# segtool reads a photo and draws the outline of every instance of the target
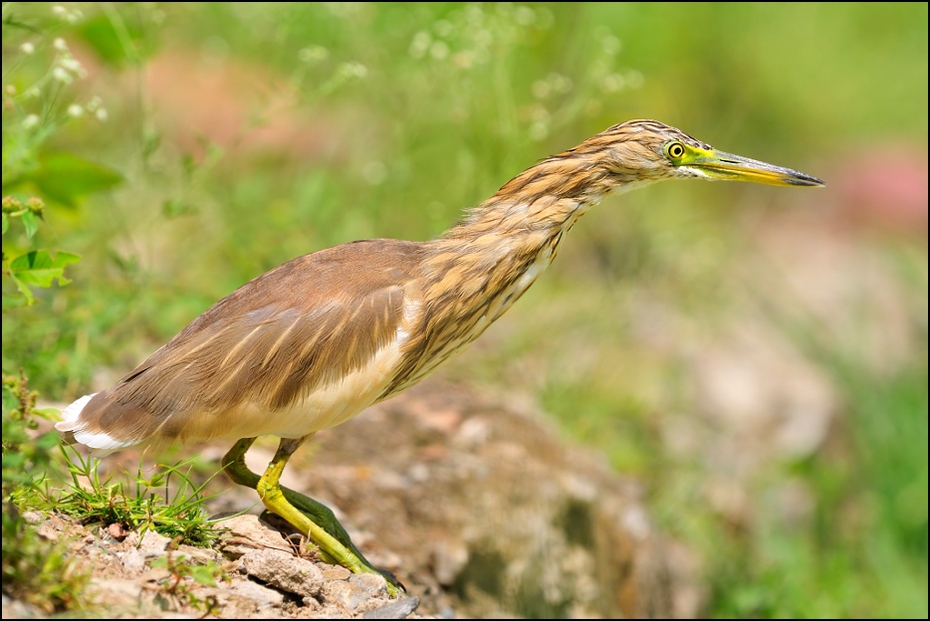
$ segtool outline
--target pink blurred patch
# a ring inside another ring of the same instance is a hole
[[[926,153],[911,146],[888,144],[868,151],[840,162],[827,178],[829,189],[833,190],[843,206],[842,213],[859,226],[883,229],[892,232],[926,237],[928,222],[928,164]]]
[[[333,119],[315,108],[312,115],[300,104],[301,94],[284,75],[277,74],[267,66],[236,58],[211,59],[194,50],[181,48],[162,51],[147,61],[141,74],[145,109],[162,136],[181,150],[200,160],[212,145],[242,153],[272,154],[276,156],[313,161],[325,157],[338,147],[338,140],[332,131]],[[113,70],[102,65],[94,53],[76,43],[72,51],[89,73],[84,85],[107,101],[133,100],[138,90],[139,73],[128,70]]]

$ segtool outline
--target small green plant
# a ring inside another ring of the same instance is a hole
[[[37,471],[44,472],[51,464],[51,450],[57,443],[56,434],[45,434],[35,438],[30,437],[30,431],[35,431],[38,427],[38,418],[52,420],[59,412],[53,408],[36,408],[37,393],[29,389],[26,376],[21,372],[17,375],[8,375],[4,373],[2,379],[2,392],[3,414],[2,422],[3,472],[3,498],[7,499],[14,487],[28,483]]]
[[[78,607],[82,601],[81,595],[90,575],[72,560],[67,553],[68,541],[51,542],[40,537],[35,529],[23,519],[15,505],[4,502],[2,518],[3,541],[2,582],[4,596],[29,604],[46,613],[60,612]]]
[[[60,513],[77,518],[84,522],[102,522],[108,524],[119,524],[131,530],[138,530],[141,536],[150,529],[160,534],[191,545],[208,547],[219,537],[213,528],[213,522],[207,518],[202,509],[203,502],[210,499],[203,496],[203,490],[210,480],[199,486],[193,483],[190,477],[193,459],[174,466],[157,465],[151,474],[146,475],[141,462],[128,490],[124,483],[108,477],[102,480],[98,472],[97,460],[85,457],[75,450],[63,447],[63,452],[72,454],[67,464],[71,479],[65,491],[56,499],[54,490],[46,494],[46,501]],[[172,479],[178,482],[172,492]]]
[[[212,594],[202,598],[195,593],[200,586],[216,587],[217,578],[227,582],[230,580],[224,569],[211,560],[202,565],[188,563],[186,559],[170,552],[167,556],[157,559],[150,564],[153,569],[165,568],[169,575],[159,581],[159,591],[156,595],[156,601],[163,610],[177,610],[186,606],[202,612],[202,619],[217,611],[218,603]]]
[[[21,373],[17,376],[3,374],[2,449],[2,586],[4,596],[30,604],[47,613],[58,612],[75,608],[81,601],[81,593],[88,577],[66,554],[67,541],[51,542],[41,538],[36,531],[22,516],[23,510],[35,508],[39,482],[48,481],[49,473],[55,473],[58,467],[52,458],[53,448],[57,443],[57,434],[51,433],[33,437],[38,418],[49,418],[56,410],[35,408],[36,392],[29,390],[25,376]]]
[[[81,21],[84,17],[79,9],[54,5],[48,13],[23,4],[7,3],[3,6],[3,32],[4,52],[2,124],[3,129],[2,158],[3,309],[36,303],[33,288],[49,289],[56,279],[61,286],[69,282],[64,273],[65,267],[80,260],[77,254],[37,248],[40,221],[44,221],[47,203],[60,207],[75,207],[86,194],[112,187],[123,179],[119,173],[52,145],[52,139],[67,126],[88,118],[100,123],[107,121],[108,114],[99,97],[79,100],[72,85],[86,76],[86,70],[70,51],[67,41],[57,34]],[[11,225],[17,221],[22,225],[22,230]],[[7,286],[7,278],[16,288]]]
[[[76,254],[62,251],[52,252],[40,247],[40,224],[45,223],[48,200],[57,205],[73,205],[77,196],[115,184],[121,177],[101,168],[90,175],[91,186],[82,181],[81,166],[89,170],[95,166],[67,154],[51,152],[46,146],[61,126],[88,114],[103,122],[107,115],[97,99],[81,104],[67,97],[69,85],[84,76],[84,70],[55,31],[80,19],[79,12],[58,7],[42,20],[20,19],[22,6],[3,5],[4,76],[3,98],[2,301],[3,313],[38,302],[38,291],[69,283],[64,269],[80,259]],[[48,614],[78,607],[87,577],[65,553],[68,541],[50,542],[41,538],[21,513],[45,506],[43,489],[65,477],[52,449],[58,442],[58,433],[36,434],[39,419],[53,419],[58,412],[52,408],[36,409],[37,393],[29,389],[24,372],[12,372],[5,358],[2,392],[3,472],[2,493],[3,517],[3,595],[34,605]]]
[[[64,270],[67,265],[77,262],[81,257],[72,253],[60,251],[54,255],[45,249],[33,250],[8,257],[6,244],[3,251],[3,275],[9,278],[16,287],[17,293],[3,294],[3,309],[36,303],[31,287],[51,288],[57,278],[60,286],[71,282],[64,276]],[[38,221],[42,219],[45,207],[44,201],[36,197],[29,198],[24,202],[16,196],[7,196],[2,199],[2,231],[5,236],[10,229],[10,220],[17,217],[21,220],[27,238],[31,241],[37,233]]]

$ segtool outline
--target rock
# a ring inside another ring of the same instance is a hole
[[[168,554],[169,539],[150,531],[142,537],[132,531],[121,543],[101,529],[96,536],[73,521],[52,516],[40,525],[49,538],[77,537],[73,555],[93,567],[95,577],[91,592],[108,616],[130,610],[149,617],[199,618],[206,612],[221,618],[322,618],[531,617],[695,616],[706,596],[694,578],[701,570],[687,549],[666,538],[653,522],[635,481],[615,474],[593,454],[565,447],[542,417],[527,408],[507,408],[485,402],[466,391],[433,386],[415,389],[319,436],[309,469],[297,453],[289,466],[300,475],[300,492],[328,500],[355,542],[374,566],[396,573],[410,595],[401,599],[389,599],[384,578],[375,574],[352,574],[349,570],[293,554],[299,538],[285,539],[274,524],[252,515],[237,515],[216,524],[225,533],[216,547],[229,559],[224,578],[211,587],[163,567],[151,569],[150,558]],[[181,545],[171,553],[180,567],[222,561],[217,551]],[[229,495],[243,494],[254,504],[254,490],[227,487]]]
[[[267,611],[283,604],[285,598],[283,594],[276,590],[248,580],[243,581],[239,580],[226,589],[219,591],[217,597],[220,603],[226,605],[235,602],[239,608],[251,608],[250,612],[260,612]],[[232,618],[236,618],[228,614],[223,615]]]
[[[3,593],[2,598],[2,619],[18,619],[41,618],[45,615],[45,612],[36,607],[21,601],[11,599]]]
[[[346,581],[331,581],[324,584],[321,594],[324,603],[333,603],[350,611],[354,611],[359,608],[362,604],[370,600],[371,596],[367,589],[357,584]]]
[[[218,561],[223,557],[215,550],[183,544],[178,546],[174,553],[176,558],[183,559],[188,563],[198,565],[202,565],[212,561]]]
[[[433,572],[440,585],[449,586],[454,584],[455,580],[467,564],[469,557],[468,549],[464,542],[458,539],[446,538],[441,538],[433,543]]]
[[[351,571],[344,567],[336,565],[326,565],[322,570],[324,578],[327,580],[348,580],[352,573]]]
[[[94,601],[111,610],[131,610],[138,609],[143,590],[140,581],[121,578],[109,578],[105,579],[94,577],[88,589]]]
[[[384,576],[368,573],[362,574],[352,574],[349,578],[349,582],[357,585],[366,590],[371,597],[381,597],[387,595],[387,583]]]
[[[280,550],[265,549],[250,551],[241,558],[242,564],[248,574],[278,589],[304,597],[315,597],[319,594],[324,581],[322,572],[314,563]]]
[[[138,574],[145,568],[146,562],[146,554],[140,550],[133,547],[131,547],[124,552],[118,553],[121,557],[121,563],[125,570],[133,574]]]
[[[415,611],[419,605],[419,599],[416,597],[407,597],[402,599],[396,600],[382,606],[370,610],[364,613],[362,619],[403,619]]]
[[[166,551],[167,547],[171,543],[171,539],[152,530],[147,530],[142,537],[138,546],[138,550],[150,556],[159,556]]]
[[[37,531],[39,536],[50,541],[57,541],[61,535],[62,529],[61,518],[53,515],[39,524]]]
[[[267,548],[288,551],[291,547],[279,532],[271,530],[254,515],[239,515],[218,522],[218,528],[227,533],[220,546],[223,554],[232,559],[237,559],[253,550]]]
[[[421,602],[420,609],[435,614],[450,608],[462,617],[592,617],[698,615],[701,597],[691,597],[695,571],[672,571],[674,543],[652,521],[637,481],[617,475],[595,454],[565,446],[540,414],[527,408],[506,408],[479,398],[465,390],[435,385],[416,387],[335,428],[320,433],[302,493],[333,499],[347,516],[343,523],[372,536],[362,550],[378,568],[383,546],[400,555],[398,567],[388,566]],[[347,587],[326,585],[322,592],[354,610],[356,593]],[[405,473],[406,483],[399,491],[389,478],[369,474],[382,472]],[[457,412],[438,425],[430,412]],[[414,476],[418,465],[429,474]],[[679,593],[690,593],[679,603]]]
[[[39,524],[45,520],[45,518],[42,512],[33,510],[27,510],[22,513],[22,517],[26,522],[30,524],[35,525]]]
[[[107,534],[112,538],[117,541],[122,541],[129,535],[130,531],[126,529],[123,524],[116,523],[112,523],[107,526]]]

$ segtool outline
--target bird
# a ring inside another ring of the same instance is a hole
[[[636,119],[614,125],[569,149],[540,161],[504,184],[493,196],[468,211],[446,233],[427,241],[376,239],[353,241],[298,257],[251,280],[206,310],[184,329],[111,387],[81,398],[65,408],[56,427],[68,442],[97,457],[132,447],[155,447],[215,440],[235,440],[221,462],[232,482],[255,489],[267,510],[285,519],[316,545],[322,559],[356,572],[383,574],[393,595],[404,588],[392,573],[375,568],[358,550],[329,507],[279,484],[290,455],[318,431],[333,427],[414,385],[475,340],[522,296],[556,256],[563,238],[579,218],[604,197],[670,179],[737,180],[778,186],[821,187],[824,181],[801,172],[720,151],[678,129],[654,120]],[[245,455],[258,436],[280,437],[277,451],[262,475],[253,472],[245,465]]]

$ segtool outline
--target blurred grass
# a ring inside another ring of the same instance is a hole
[[[50,398],[69,400],[126,371],[216,300],[255,275],[305,252],[364,237],[433,237],[527,166],[617,122],[642,116],[664,120],[722,148],[825,176],[843,158],[892,143],[927,152],[927,4],[919,4],[400,4],[80,4],[85,18],[73,24],[50,21],[50,5],[6,3],[5,12],[31,28],[4,27],[4,67],[19,45],[49,31],[66,39],[89,70],[80,97],[100,96],[110,113],[107,123],[70,125],[57,132],[47,150],[79,153],[124,175],[119,187],[52,210],[50,238],[85,257],[72,272],[76,284],[47,294],[39,311],[4,314],[3,369],[25,368],[34,387]],[[771,324],[831,378],[843,400],[833,443],[805,459],[772,463],[753,479],[756,516],[749,529],[735,528],[706,505],[699,490],[704,467],[670,449],[664,431],[689,409],[688,366],[665,348],[644,346],[632,308],[670,308],[695,322],[671,321],[677,343],[718,331],[745,302],[730,267],[752,253],[746,225],[773,209],[788,210],[797,194],[771,194],[723,184],[670,184],[608,201],[578,223],[555,266],[477,346],[443,372],[451,376],[532,394],[574,436],[606,452],[617,469],[644,479],[664,526],[702,554],[711,595],[707,613],[716,616],[927,616],[927,390],[925,301],[905,314],[919,335],[907,360],[884,373],[855,354],[857,334],[831,341],[821,324],[769,317]],[[813,517],[800,526],[784,524],[766,510],[766,494],[786,480],[803,482],[814,501]],[[875,242],[892,254],[902,245],[914,249],[902,263],[917,276],[899,278],[916,299],[926,299],[926,234]],[[46,71],[41,48],[16,80]]]

